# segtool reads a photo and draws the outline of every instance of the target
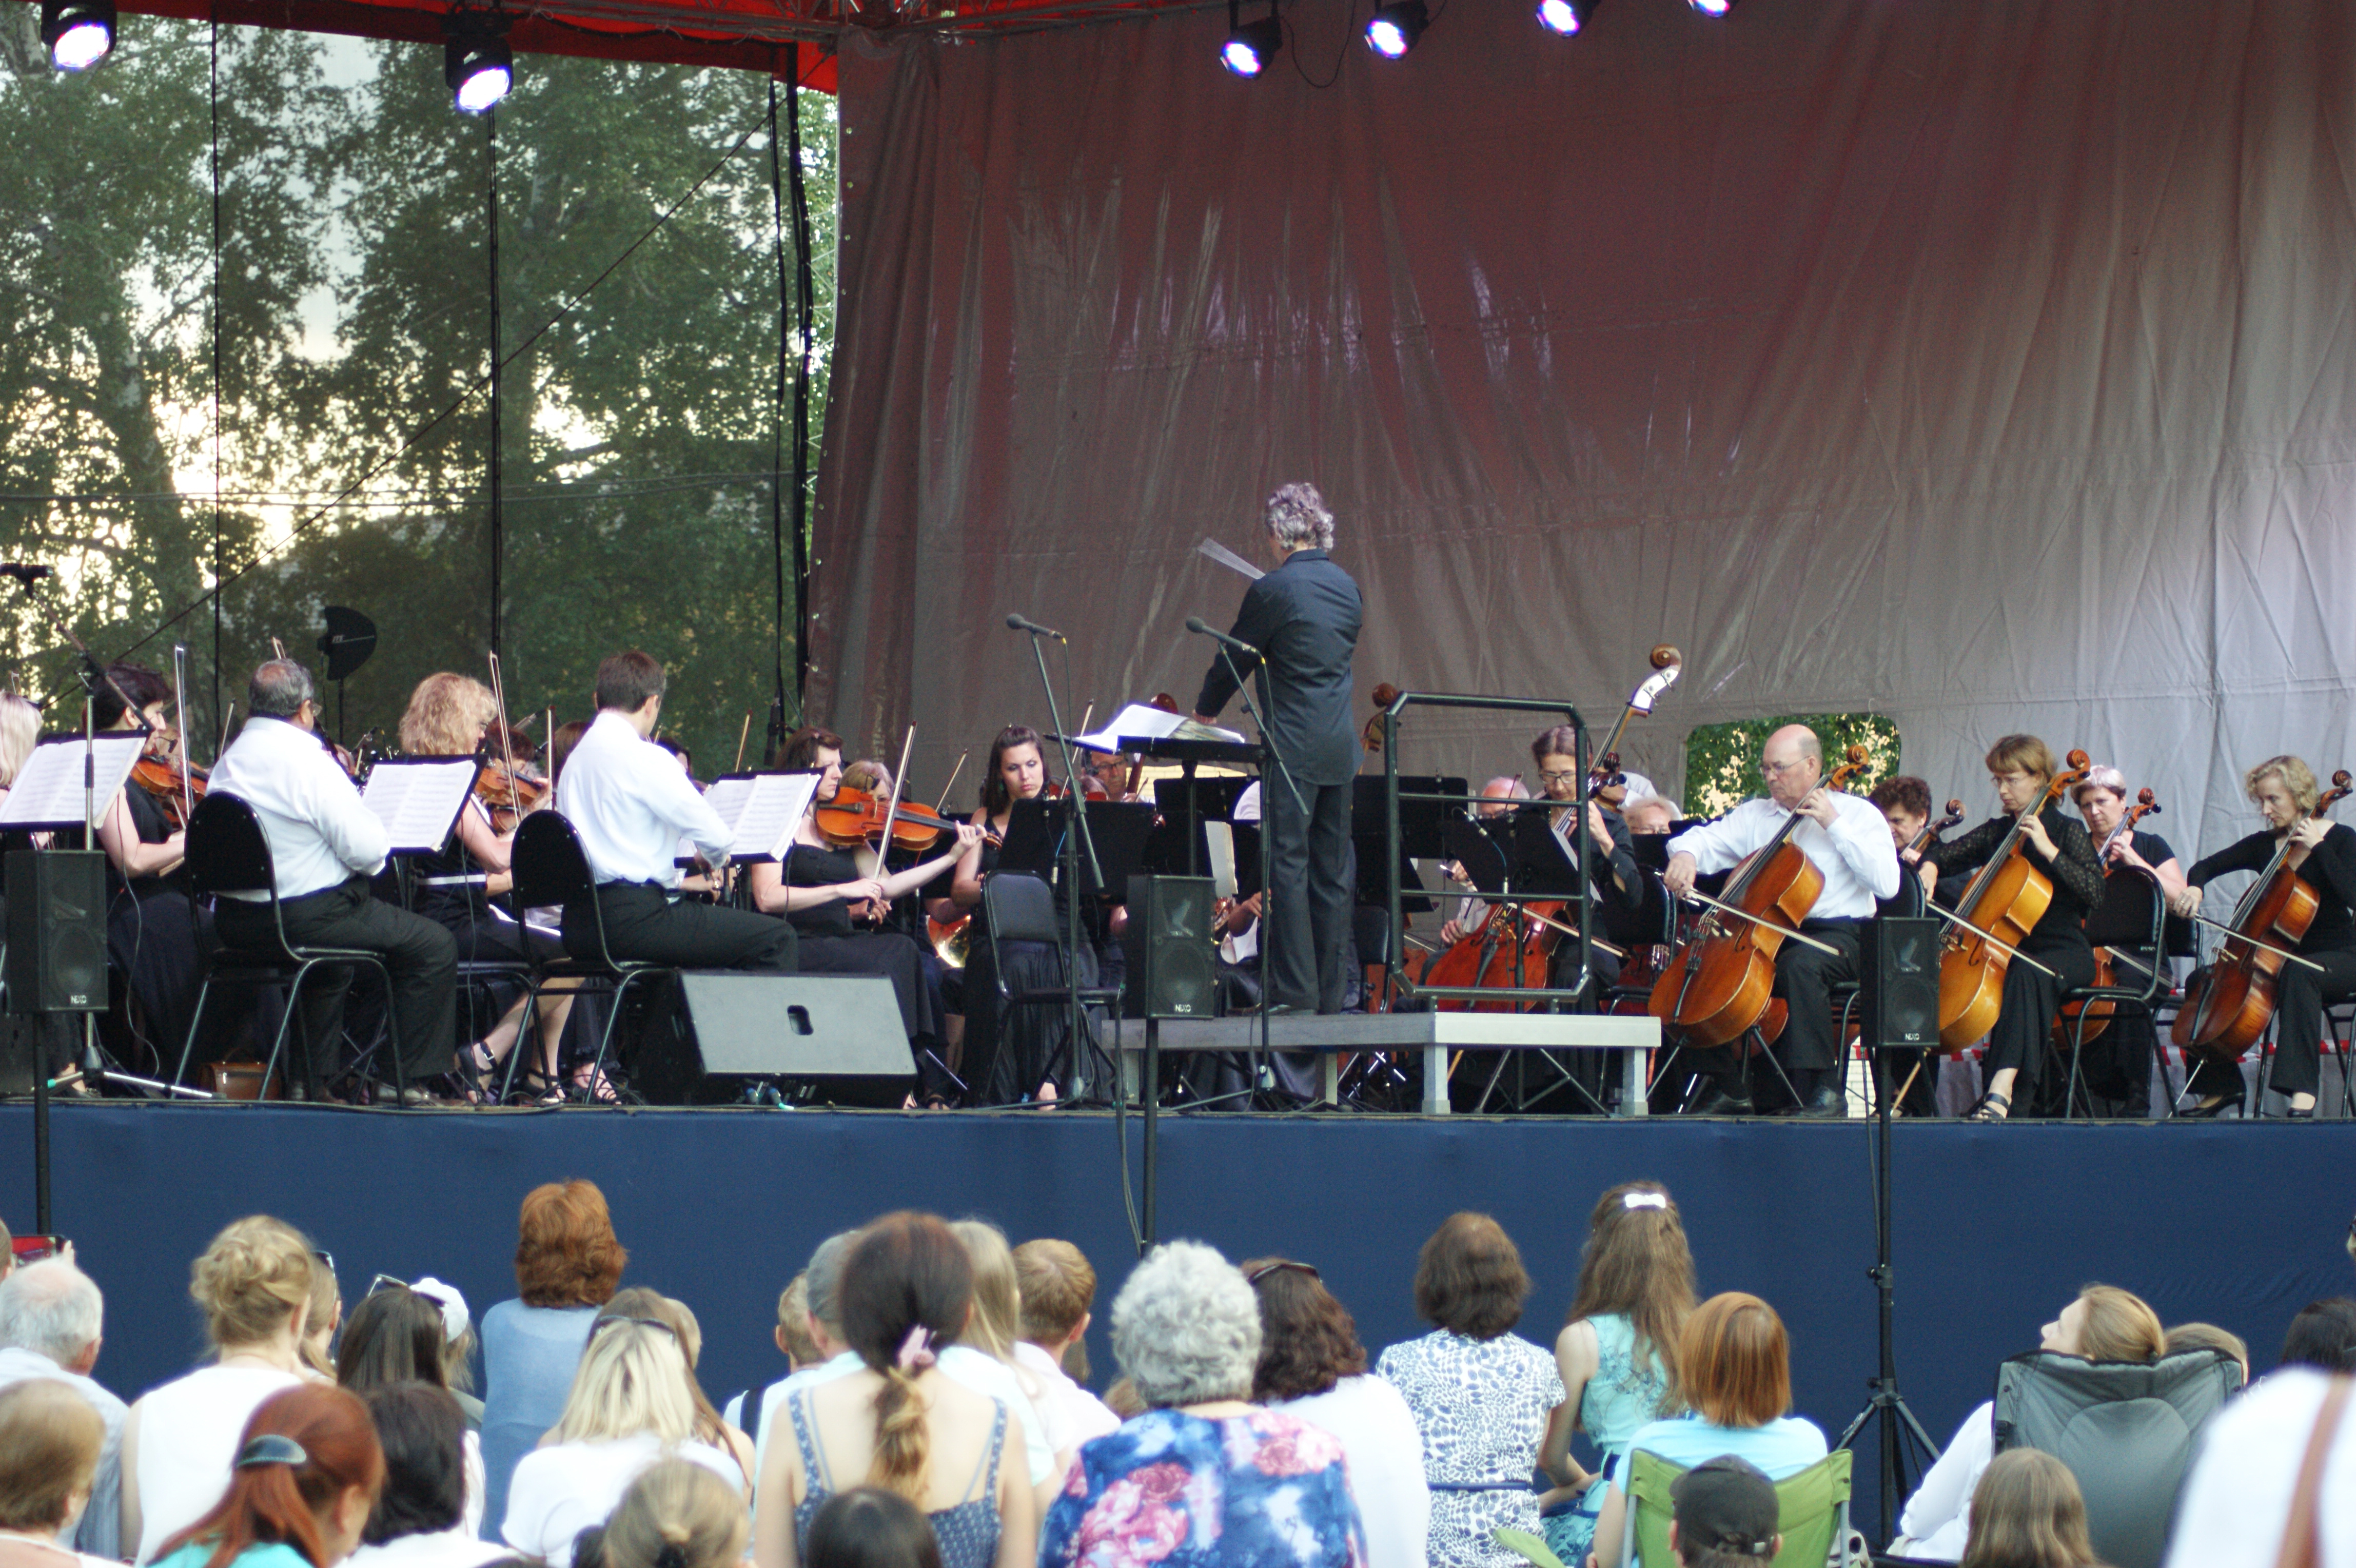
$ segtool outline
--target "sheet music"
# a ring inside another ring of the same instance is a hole
[[[733,775],[715,781],[704,797],[732,833],[731,857],[737,860],[781,859],[790,845],[796,828],[810,807],[821,778],[816,772],[798,771]]]
[[[1215,897],[1231,899],[1237,896],[1237,886],[1233,826],[1227,822],[1205,822],[1203,825]]]
[[[435,854],[444,845],[481,767],[476,757],[382,760],[373,765],[360,799],[383,822],[392,841],[391,854]]]
[[[1238,732],[1199,723],[1186,716],[1145,704],[1132,703],[1124,706],[1107,725],[1093,733],[1071,736],[1073,744],[1108,752],[1119,752],[1121,737],[1153,739],[1177,738],[1247,744],[1247,737]]]
[[[0,828],[52,829],[80,827],[85,824],[84,740],[80,737],[70,737],[37,745],[0,806]],[[96,806],[102,820],[143,752],[147,736],[142,732],[99,735],[92,744]]]

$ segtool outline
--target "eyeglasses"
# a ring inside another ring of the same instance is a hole
[[[1804,760],[1796,762],[1782,763],[1762,762],[1760,770],[1762,777],[1772,778],[1797,771],[1806,765]]]
[[[1567,783],[1576,779],[1580,776],[1575,768],[1566,770],[1540,770],[1537,776],[1541,785],[1548,786]]]
[[[676,1342],[680,1337],[679,1332],[672,1325],[657,1318],[616,1315],[599,1317],[593,1326],[590,1337],[594,1338],[615,1324],[627,1323],[659,1330],[670,1336]]]
[[[1313,1279],[1323,1279],[1316,1267],[1303,1262],[1290,1261],[1278,1261],[1262,1265],[1246,1275],[1248,1284],[1255,1285],[1269,1275],[1280,1272],[1297,1272]]]

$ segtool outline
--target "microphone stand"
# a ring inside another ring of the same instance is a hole
[[[1067,947],[1066,964],[1072,1073],[1076,1088],[1084,1086],[1082,1042],[1085,1023],[1076,961],[1080,940],[1080,897],[1079,855],[1085,849],[1091,885],[1102,882],[1101,872],[1074,768],[1073,755],[1040,643],[1043,630],[1027,625],[1019,627],[1030,639],[1049,710],[1052,729],[1065,765],[1066,830],[1058,852],[1066,880]]]
[[[1253,1090],[1257,1091],[1270,1052],[1269,1012],[1272,1003],[1269,977],[1269,955],[1277,894],[1270,873],[1269,822],[1271,792],[1266,787],[1267,769],[1263,767],[1261,805],[1262,827],[1261,875],[1262,908],[1260,912],[1258,961],[1260,985],[1258,1045],[1252,1066]],[[1254,703],[1249,686],[1234,661],[1228,639],[1212,632],[1220,658],[1234,682],[1247,714],[1258,728],[1262,745],[1290,795],[1307,831],[1306,801],[1274,738],[1273,733],[1262,710]],[[1255,673],[1266,677],[1265,655]],[[1316,956],[1312,950],[1311,957],[1313,971]]]

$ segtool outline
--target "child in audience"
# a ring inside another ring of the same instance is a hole
[[[1969,1545],[1962,1560],[1963,1568],[2091,1568],[2096,1563],[2090,1541],[2084,1501],[2073,1475],[2061,1460],[2038,1450],[2019,1447],[1995,1456],[1975,1489],[1970,1507]]]
[[[1098,1282],[1094,1269],[1078,1248],[1066,1240],[1041,1238],[1016,1246],[1012,1253],[1021,1305],[1021,1339],[1013,1348],[1017,1363],[1039,1379],[1046,1389],[1046,1401],[1057,1406],[1073,1446],[1116,1429],[1121,1419],[1080,1383],[1087,1375],[1086,1337]]]
[[[633,1482],[608,1521],[603,1539],[604,1568],[734,1568],[744,1557],[751,1527],[742,1498],[703,1466],[674,1458],[654,1464]]]
[[[314,1261],[306,1329],[300,1351],[306,1373],[315,1378],[330,1383],[337,1380],[333,1348],[336,1335],[342,1324],[343,1304],[331,1256],[315,1246],[311,1251]]]
[[[1682,1568],[1757,1568],[1772,1561],[1781,1551],[1780,1502],[1771,1479],[1756,1466],[1735,1455],[1724,1455],[1697,1464],[1671,1484],[1672,1515],[1668,1538],[1670,1550]]]
[[[882,1487],[860,1487],[835,1495],[818,1512],[810,1530],[809,1568],[943,1568],[938,1543],[927,1520],[907,1499]]]
[[[2329,1373],[2356,1372],[2356,1300],[2341,1297],[2310,1302],[2294,1319],[2286,1335],[2277,1367],[2306,1366]]]
[[[2203,1323],[2189,1323],[2166,1329],[2163,1356],[2172,1356],[2186,1350],[2203,1348],[2220,1351],[2232,1357],[2240,1365],[2243,1383],[2246,1386],[2250,1377],[2250,1363],[2247,1344],[2240,1337],[2214,1325]]]
[[[469,1483],[478,1483],[478,1472],[469,1472],[464,1412],[454,1396],[437,1382],[412,1381],[380,1384],[362,1396],[384,1455],[385,1481],[348,1568],[479,1568],[509,1554],[505,1546],[481,1540],[466,1518]],[[362,1314],[355,1310],[355,1328]]]

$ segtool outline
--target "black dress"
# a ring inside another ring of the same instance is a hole
[[[136,1005],[131,1026],[132,1041],[167,1077],[175,1070],[187,1038],[201,968],[199,940],[180,873],[126,878],[110,857],[107,864],[109,957]],[[141,789],[126,785],[122,797],[140,843],[151,844],[166,842],[173,833],[161,804]],[[212,1060],[228,1028],[232,1007],[225,996],[221,1006],[209,1008],[213,1023],[192,1061]]]
[[[1023,941],[993,942],[988,929],[986,902],[972,909],[965,991],[967,1026],[964,1063],[966,1079],[982,1104],[1013,1103],[1033,1096],[1053,1070],[1064,1090],[1068,1090],[1072,1060],[1066,1047],[1070,1032],[1068,1006],[1035,1004],[1005,1010],[999,995],[999,967],[1002,959],[1006,988],[1012,993],[1058,988],[1068,983],[1059,943]],[[1095,951],[1084,927],[1077,965],[1081,987],[1098,984]],[[980,869],[984,878],[996,873],[999,846],[984,843]]]
[[[2115,1004],[2110,1026],[2083,1047],[2080,1073],[2097,1110],[2139,1119],[2148,1114],[2150,1066],[2157,1040],[2151,1014],[2142,1004],[2125,1003]],[[2152,879],[2132,869],[2112,865],[2105,869],[2105,895],[2102,907],[2088,916],[2084,929],[2090,944],[2114,952],[2114,983],[2128,988],[2145,983],[2161,961],[2150,945],[2158,888]],[[2138,830],[2131,832],[2131,847],[2147,865],[2157,867],[2174,858],[2174,851],[2161,836]]]
[[[2295,950],[2323,967],[2320,973],[2303,965],[2284,963],[2276,978],[2276,1058],[2269,1086],[2282,1094],[2316,1093],[2319,1087],[2319,1050],[2325,1005],[2356,997],[2356,830],[2336,822],[2294,873],[2297,879],[2314,890],[2319,903],[2316,915]],[[2229,872],[2261,872],[2269,865],[2281,840],[2271,830],[2263,830],[2200,862],[2187,873],[2187,881],[2197,888]],[[2241,1092],[2238,1069],[2202,1058],[2187,1084],[2188,1092],[2204,1095]]]
[[[847,903],[834,901],[787,914],[798,933],[802,973],[880,975],[892,982],[908,1038],[922,1061],[925,1053],[939,1054],[943,1017],[937,988],[928,983],[923,950],[908,936],[894,929],[864,931],[853,928]],[[795,843],[786,859],[785,872],[788,886],[828,886],[862,879],[851,852]]]

